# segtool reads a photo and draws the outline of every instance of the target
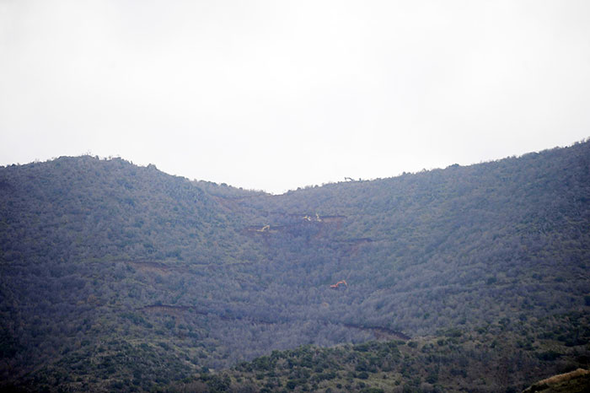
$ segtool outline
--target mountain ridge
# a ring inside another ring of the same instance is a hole
[[[272,195],[163,174],[153,166],[139,167],[121,159],[105,160],[90,157],[62,158],[50,162],[0,168],[0,375],[6,385],[29,390],[67,386],[75,390],[149,390],[175,383],[206,368],[221,369],[278,349],[290,349],[306,344],[326,346],[380,339],[420,340],[457,327],[464,332],[503,331],[512,346],[536,359],[523,369],[529,384],[547,375],[531,371],[543,365],[556,374],[569,362],[583,367],[584,345],[590,334],[582,322],[590,304],[588,265],[590,258],[590,142],[557,149],[465,167],[458,166],[373,181],[335,183]],[[548,365],[541,355],[553,346],[560,351]],[[337,290],[329,287],[343,279],[349,284]],[[503,388],[516,386],[516,380],[507,378]]]

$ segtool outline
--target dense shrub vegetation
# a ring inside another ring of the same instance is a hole
[[[303,189],[276,196],[166,175],[153,166],[139,167],[120,159],[104,160],[91,157],[62,158],[48,162],[0,168],[0,388],[48,390],[137,391],[163,388],[211,391],[233,389],[364,391],[399,389],[446,390],[470,386],[475,392],[520,389],[540,378],[588,364],[588,313],[590,306],[590,142],[468,167],[455,166],[382,180],[345,182]],[[287,367],[290,358],[308,358],[313,351],[309,364]],[[227,373],[218,371],[264,355]],[[335,289],[329,287],[342,279],[348,283]]]
[[[471,391],[490,392],[521,391],[528,386],[525,381],[534,379],[536,369],[559,372],[570,371],[587,359],[580,359],[580,352],[555,341],[541,338],[533,331],[518,324],[493,324],[486,329],[470,332],[454,329],[438,332],[438,337],[423,337],[409,341],[370,342],[354,345],[344,345],[328,348],[305,346],[294,350],[276,351],[214,376],[208,373],[202,373],[174,386],[175,390],[187,390],[198,382],[213,392],[218,379],[226,381],[226,390],[239,391],[246,386],[253,391],[389,392],[415,392]],[[569,317],[577,319],[578,323],[588,326],[588,317],[577,313]],[[526,343],[517,340],[524,335],[529,335],[530,341]]]

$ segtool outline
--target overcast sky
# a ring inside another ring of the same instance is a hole
[[[346,177],[369,179],[457,164],[465,165],[574,143],[590,136],[590,0],[467,1],[324,1],[124,0],[100,1],[0,0],[0,165],[45,160],[64,155],[120,156],[142,166],[152,163],[167,173],[277,193],[303,186],[342,180]]]

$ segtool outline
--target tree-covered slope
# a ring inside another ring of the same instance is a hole
[[[497,324],[485,329],[467,332],[456,329],[441,331],[437,337],[423,337],[409,341],[396,340],[383,342],[373,341],[355,345],[343,345],[327,348],[305,346],[292,350],[276,351],[216,374],[202,372],[185,381],[173,385],[171,389],[181,391],[233,391],[268,392],[275,391],[370,392],[520,392],[534,380],[541,370],[548,375],[557,372],[569,371],[576,368],[578,364],[588,362],[577,349],[546,337],[538,336],[534,338],[535,345],[514,339],[522,337],[519,331],[522,327],[515,324]],[[548,391],[588,391],[590,371],[579,371],[535,383],[529,393],[551,387]],[[588,316],[577,315],[581,324],[588,324]],[[557,322],[548,317],[542,324]],[[561,390],[551,390],[557,386],[562,385]]]
[[[0,173],[1,320],[2,380],[22,378],[30,373],[45,374],[37,367],[54,368],[66,362],[50,380],[69,374],[70,359],[84,358],[85,364],[78,367],[84,372],[109,363],[110,354],[130,350],[151,354],[158,359],[153,367],[161,367],[162,360],[170,357],[185,371],[192,369],[177,359],[175,351],[162,349],[169,336],[168,320],[156,317],[149,321],[152,311],[147,307],[157,304],[175,305],[189,295],[191,303],[213,303],[207,287],[220,284],[205,273],[209,269],[249,260],[241,248],[249,239],[240,235],[233,217],[223,212],[219,204],[186,179],[169,176],[152,167],[140,168],[121,160],[104,161],[88,157],[58,159],[52,162],[3,168]],[[210,329],[192,323],[187,337],[196,337]],[[157,345],[156,337],[163,337],[162,345]],[[170,373],[163,367],[161,373],[169,377]],[[254,247],[246,247],[251,258]],[[115,369],[105,366],[109,376]]]
[[[92,157],[62,158],[50,162],[0,168],[0,377],[4,386],[29,389],[67,387],[76,390],[148,390],[199,374],[204,368],[219,369],[281,349],[307,344],[326,346],[375,340],[426,340],[450,329],[478,333],[502,331],[506,340],[533,355],[553,350],[559,360],[567,352],[572,364],[582,365],[589,336],[584,320],[590,305],[590,143],[466,167],[457,166],[387,179],[340,183],[303,189],[276,196],[166,175],[152,166],[140,168],[122,160],[100,160]],[[524,363],[522,386],[547,376],[540,362]],[[552,365],[551,373],[564,371]]]
[[[279,197],[247,201],[267,210],[270,224],[282,214],[300,213],[342,216],[339,229],[332,234],[331,247],[347,245],[355,252],[339,254],[339,262],[323,272],[315,263],[317,280],[327,282],[345,278],[350,283],[349,292],[361,306],[352,311],[348,321],[383,326],[418,334],[433,332],[435,328],[463,322],[473,324],[492,321],[523,310],[529,315],[542,315],[548,311],[562,312],[584,304],[583,296],[588,293],[588,264],[590,260],[590,204],[590,156],[588,143],[566,148],[468,167],[455,167],[371,182],[341,183],[294,192]]]

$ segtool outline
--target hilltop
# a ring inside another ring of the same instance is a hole
[[[590,287],[588,268],[590,253],[590,143],[585,143],[467,167],[458,166],[372,181],[351,181],[293,191],[277,196],[168,175],[151,166],[141,168],[121,159],[103,160],[92,157],[66,157],[47,162],[0,168],[0,387],[29,390],[61,388],[98,391],[159,389],[194,380],[214,390],[207,375],[218,376],[221,370],[269,353],[311,344],[323,348],[373,342],[367,351],[382,351],[391,342],[411,359],[414,369],[425,365],[424,346],[457,354],[451,375],[483,379],[483,367],[498,367],[505,371],[487,374],[486,384],[476,384],[476,391],[518,390],[550,375],[588,366]],[[444,378],[444,368],[436,381],[427,373],[420,377],[434,388],[459,389]],[[399,389],[409,383],[395,366],[390,371],[399,374]],[[339,370],[358,371],[341,358]],[[250,375],[228,377],[235,386]],[[460,359],[480,357],[473,365]],[[511,357],[494,348],[510,349]],[[296,382],[292,389],[302,389],[305,384]],[[249,372],[246,365],[234,372]],[[389,372],[377,364],[376,372]]]

